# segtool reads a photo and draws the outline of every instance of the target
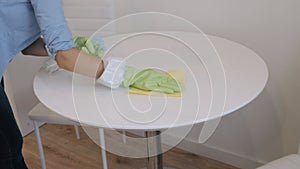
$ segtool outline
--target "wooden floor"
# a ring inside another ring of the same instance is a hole
[[[43,126],[40,130],[42,137],[43,144],[47,166],[47,169],[102,169],[101,154],[100,149],[87,135],[80,127],[81,140],[77,140],[75,134],[73,126],[57,125],[48,124]],[[175,167],[178,169],[238,169],[238,168],[210,159],[192,154],[181,150],[177,148],[173,148],[172,150],[164,154],[164,166]],[[23,151],[24,157],[29,169],[41,169],[41,165],[34,132],[24,138],[24,146]],[[145,159],[135,159],[122,157],[109,153],[107,153],[109,169],[138,169],[144,167],[146,162]]]

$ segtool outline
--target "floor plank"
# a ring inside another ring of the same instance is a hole
[[[73,126],[59,125],[47,124],[40,128],[47,166],[47,169],[102,169],[101,154],[101,150],[88,136],[80,127],[81,140],[77,140],[75,134]],[[238,169],[238,168],[204,157],[199,156],[176,148],[173,149],[164,154],[164,166],[176,167],[178,169]],[[23,151],[24,157],[29,169],[40,169],[41,165],[38,152],[37,145],[34,132],[24,138],[24,146]],[[108,164],[110,169],[138,169],[144,167],[146,162],[145,159],[137,159],[121,157],[107,152]]]

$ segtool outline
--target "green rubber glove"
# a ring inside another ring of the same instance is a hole
[[[76,46],[76,49],[77,47],[80,51],[81,49],[81,48],[85,46],[85,44],[88,39],[89,38],[85,37],[74,36],[74,38],[73,39]]]
[[[170,94],[180,92],[182,88],[180,83],[174,79],[169,75],[166,73],[164,73],[150,69],[139,70],[132,67],[128,67],[125,74],[123,84],[124,87],[129,87],[131,86],[136,88],[139,89],[147,91],[153,91],[165,93]]]
[[[75,36],[74,38],[74,42],[76,46],[76,48],[83,51],[87,53],[95,56],[101,58],[103,56],[106,49],[105,48],[104,43],[102,39],[98,37],[94,37],[91,39],[90,39],[86,37]]]

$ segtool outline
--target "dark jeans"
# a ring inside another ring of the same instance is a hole
[[[1,84],[4,89],[4,82],[2,77],[1,82]]]
[[[6,95],[3,88],[3,86],[1,83],[0,88],[0,169],[27,169],[27,168],[22,155],[22,149],[23,139],[14,117],[13,113]]]

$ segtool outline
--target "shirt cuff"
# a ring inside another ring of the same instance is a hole
[[[75,46],[72,35],[67,25],[61,25],[59,26],[54,26],[57,28],[51,28],[48,30],[54,30],[50,32],[52,33],[47,32],[48,36],[49,37],[45,38],[48,49],[54,59],[55,59],[56,55],[59,50],[67,50],[73,48],[75,48]]]

